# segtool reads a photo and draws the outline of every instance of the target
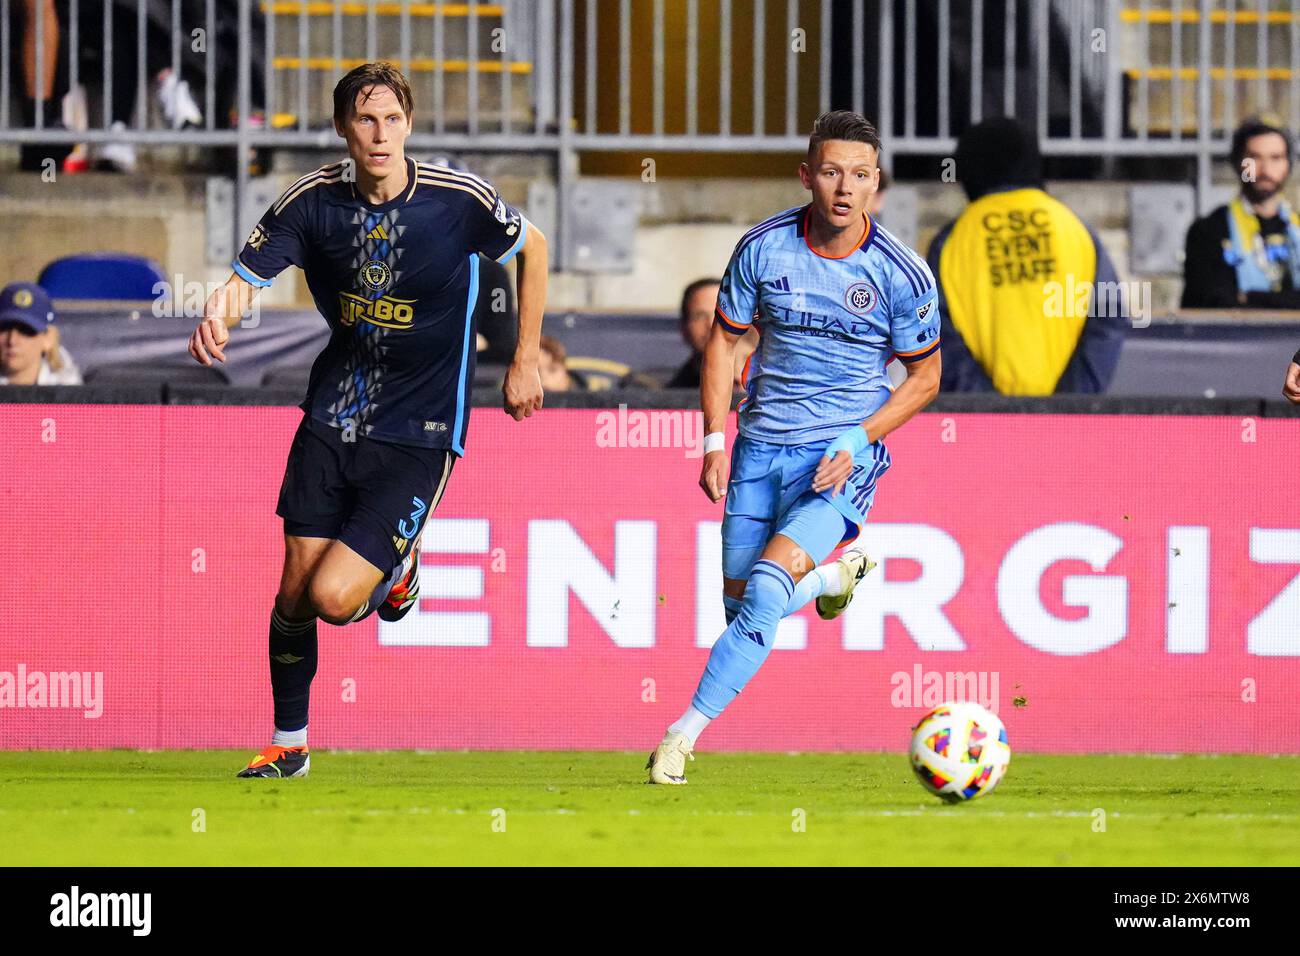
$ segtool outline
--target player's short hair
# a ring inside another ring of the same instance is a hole
[[[679,321],[684,325],[687,319],[687,312],[691,298],[697,291],[711,285],[721,285],[721,279],[710,277],[706,277],[695,280],[685,287],[683,293],[679,310]]]
[[[392,91],[408,119],[412,113],[413,103],[410,86],[404,75],[389,62],[380,61],[360,65],[349,72],[336,84],[333,93],[333,118],[342,127],[355,112],[357,96],[368,89],[367,99],[375,93],[373,88],[386,87]]]
[[[849,110],[836,110],[821,114],[814,123],[808,146],[808,159],[812,158],[821,144],[829,140],[840,140],[870,144],[876,151],[878,159],[882,149],[882,143],[879,134],[873,124],[860,114]]]
[[[1292,149],[1291,138],[1278,119],[1270,116],[1256,116],[1246,120],[1235,130],[1232,138],[1229,161],[1236,171],[1240,174],[1242,161],[1245,156],[1247,141],[1257,136],[1267,134],[1278,134],[1284,142],[1287,161],[1290,165],[1292,158]]]

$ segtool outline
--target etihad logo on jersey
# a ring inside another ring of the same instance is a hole
[[[412,305],[417,300],[404,300],[385,296],[372,300],[350,293],[340,293],[340,321],[346,327],[350,327],[361,321],[380,327],[396,329],[409,329],[412,325],[414,314]]]
[[[776,307],[769,304],[765,304],[765,311],[785,328],[800,334],[820,337],[850,340],[860,340],[872,334],[873,326],[869,320],[857,320],[854,316],[839,310],[829,315]]]

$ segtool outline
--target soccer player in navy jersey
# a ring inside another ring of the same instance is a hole
[[[726,708],[758,670],[772,648],[779,621],[816,598],[819,616],[829,620],[843,612],[857,583],[874,565],[862,549],[850,549],[836,562],[818,567],[836,548],[857,538],[873,502],[877,482],[892,463],[882,439],[918,413],[937,394],[940,379],[939,318],[935,282],[925,262],[870,218],[865,209],[878,184],[881,141],[873,126],[856,112],[834,111],[817,118],[799,175],[813,201],[770,217],[741,237],[725,272],[702,365],[701,398],[706,433],[700,485],[713,503],[726,498],[722,530],[724,605],[728,626],[715,643],[690,706],[668,730],[647,764],[652,784],[686,784],[685,765],[702,730]],[[761,336],[745,374],[746,396],[738,411],[738,438],[730,459],[723,448],[736,342],[754,325]],[[907,378],[893,390],[885,368],[894,355],[906,365]]]
[[[518,344],[503,385],[505,410],[519,421],[542,407],[539,344],[548,270],[546,238],[481,177],[406,158],[404,144],[412,129],[412,98],[407,80],[388,63],[367,63],[346,74],[334,89],[334,125],[347,144],[350,160],[324,166],[294,183],[264,215],[233,264],[234,274],[206,303],[205,316],[191,337],[189,351],[202,365],[224,360],[229,331],[248,310],[254,296],[290,264],[302,268],[317,308],[330,326],[332,338],[311,369],[302,421],[292,443],[277,509],[284,522],[285,563],[271,616],[269,650],[275,724],[271,745],[253,758],[240,777],[305,776],[310,764],[307,737],[309,690],[317,665],[317,618],[342,626],[376,612],[386,621],[400,620],[417,601],[420,534],[443,494],[454,463],[464,453],[477,340],[473,321],[480,252],[503,264],[518,254]]]

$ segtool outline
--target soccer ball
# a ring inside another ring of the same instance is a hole
[[[997,716],[978,704],[966,702],[942,704],[925,715],[914,729],[910,750],[912,768],[925,789],[946,801],[955,803],[980,797],[993,790],[1007,770],[1011,754],[1004,726]]]

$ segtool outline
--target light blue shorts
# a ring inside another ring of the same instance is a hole
[[[836,548],[857,538],[873,502],[877,480],[891,465],[890,455],[882,442],[874,442],[855,460],[854,467],[842,491],[831,498],[831,491],[812,492],[812,478],[830,440],[801,445],[782,445],[753,440],[740,435],[734,447],[722,529],[723,571],[725,578],[747,580],[750,570],[774,535],[781,534],[793,540],[818,564]],[[829,501],[843,525],[827,532],[827,522],[836,519],[824,503]],[[842,539],[835,545],[836,534]]]

